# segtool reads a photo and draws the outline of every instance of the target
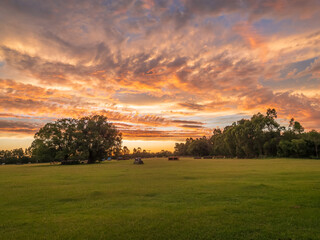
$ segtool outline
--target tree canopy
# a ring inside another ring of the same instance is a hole
[[[84,159],[88,159],[88,163],[92,163],[103,158],[116,149],[121,148],[122,139],[121,134],[112,124],[108,122],[106,116],[97,115],[77,119],[69,118],[60,119],[52,123],[48,123],[37,132],[34,137],[35,139],[31,146],[32,155],[40,161],[44,158],[54,161],[55,160]]]
[[[276,122],[277,114],[276,109],[268,109],[266,115],[259,113],[255,114],[249,119],[242,119],[223,129],[214,129],[213,134],[210,138],[199,138],[197,139],[187,138],[185,143],[176,143],[175,148],[175,154],[182,155],[190,155],[205,156],[209,154],[230,157],[246,158],[263,157],[273,157],[277,156],[282,157],[319,157],[318,151],[320,143],[320,133],[314,130],[305,133],[301,124],[292,118],[287,129]]]

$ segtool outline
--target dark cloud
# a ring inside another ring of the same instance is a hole
[[[181,107],[193,110],[195,110],[199,111],[204,110],[204,106],[199,104],[193,103],[179,103],[178,105]]]
[[[283,0],[262,0],[258,1],[244,0],[227,1],[221,0],[186,0],[186,7],[189,11],[194,12],[198,14],[204,14],[221,15],[235,12],[239,12],[243,14],[247,14],[251,18],[259,18],[264,17],[268,18],[275,17],[284,18],[289,16],[294,17],[298,16],[301,17],[306,17],[316,13],[317,9],[319,9],[320,5],[319,1],[315,0],[308,0],[304,1],[296,0],[289,1]]]
[[[171,121],[175,123],[186,124],[194,124],[203,125],[204,123],[197,121],[183,120],[173,120]]]
[[[186,128],[193,128],[198,129],[203,128],[203,126],[197,125],[192,125],[184,124],[186,125],[181,125],[181,127]]]
[[[28,134],[33,134],[43,125],[35,122],[14,121],[6,120],[0,119],[0,132],[10,132]]]

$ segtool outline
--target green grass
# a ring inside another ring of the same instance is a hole
[[[183,159],[179,161],[169,161],[162,159],[145,160],[145,165],[133,165],[131,161],[107,162],[95,165],[53,166],[49,164],[0,166],[0,239],[118,239],[233,239],[275,239],[287,240],[320,239],[320,161],[314,160],[289,159],[245,160],[228,159],[210,160]]]

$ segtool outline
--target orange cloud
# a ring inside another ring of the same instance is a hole
[[[243,38],[251,49],[260,51],[258,55],[261,61],[264,62],[266,61],[269,50],[265,40],[263,38],[249,23],[239,23],[241,24],[237,24],[234,28]]]
[[[319,128],[319,94],[315,91],[320,87],[319,76],[320,37],[318,24],[320,5],[318,0],[303,1],[296,0],[242,1],[183,0],[173,1],[108,1],[103,4],[99,1],[78,1],[55,4],[53,0],[34,3],[30,1],[0,1],[0,113],[0,119],[3,124],[0,134],[18,133],[31,134],[45,123],[63,117],[77,117],[95,113],[106,115],[124,134],[125,138],[136,139],[180,139],[185,137],[209,135],[217,116],[234,115],[244,112],[248,115],[259,111],[264,112],[267,107],[276,107],[282,119],[292,115],[308,128]],[[220,126],[231,124],[234,119],[228,118]]]

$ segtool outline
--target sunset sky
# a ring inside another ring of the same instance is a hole
[[[164,149],[172,150],[175,142],[182,141],[187,137],[210,136],[213,128],[226,126],[260,111],[264,113],[268,107],[276,108],[280,123],[285,125],[292,116],[308,130],[315,129],[320,130],[320,0],[153,0],[94,0],[90,1],[64,0],[0,0],[0,149],[9,149],[29,146],[36,131],[47,122],[66,117],[78,117],[94,113],[103,114],[123,132],[123,144],[131,148],[139,146],[148,150],[157,151]]]

